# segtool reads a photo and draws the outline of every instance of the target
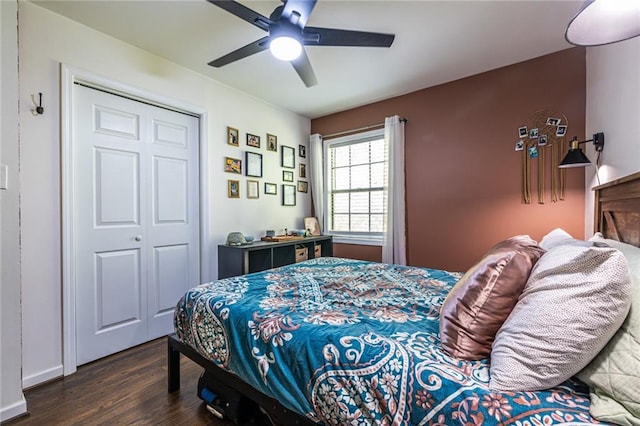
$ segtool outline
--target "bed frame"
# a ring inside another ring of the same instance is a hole
[[[599,231],[606,237],[640,247],[640,172],[639,172],[593,188],[595,192],[595,210],[594,231]],[[315,424],[307,418],[289,410],[276,400],[263,394],[234,375],[222,369],[179,340],[175,335],[168,335],[168,392],[178,391],[180,387],[180,354],[184,355],[204,368],[206,373],[212,378],[251,401],[257,410],[257,406],[262,407],[267,413],[272,423],[290,425],[311,425]],[[254,415],[259,416],[261,412],[257,411]]]
[[[640,172],[633,174],[593,188],[595,192],[595,209],[594,232],[600,232],[607,238],[620,241],[640,248]]]
[[[263,408],[272,424],[295,425],[316,425],[312,421],[301,415],[286,408],[278,401],[260,392],[236,376],[224,370],[205,358],[192,348],[179,340],[175,334],[167,335],[168,361],[168,392],[171,393],[180,390],[180,354],[184,355],[204,368],[206,373],[213,379],[221,383],[224,390],[246,398],[249,403],[241,404],[241,413],[232,412],[228,418],[236,423],[250,422],[262,418],[263,414],[258,407]]]

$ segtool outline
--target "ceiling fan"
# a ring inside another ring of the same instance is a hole
[[[390,47],[394,40],[395,34],[388,34],[315,27],[307,27],[306,24],[317,0],[283,0],[283,5],[277,6],[268,18],[256,12],[233,0],[207,0],[211,3],[244,20],[268,33],[268,35],[234,51],[208,63],[209,66],[220,67],[270,48],[273,55],[280,59],[290,61],[293,67],[307,87],[315,85],[317,80],[310,62],[303,45],[308,46],[341,46],[364,47]]]

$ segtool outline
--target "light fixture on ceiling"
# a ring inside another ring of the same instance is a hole
[[[302,52],[301,34],[297,27],[281,24],[276,26],[272,26],[270,30],[270,43],[269,48],[273,56],[284,61],[291,61],[297,59]]]
[[[578,140],[575,136],[570,142],[570,149],[558,167],[561,168],[584,167],[592,164],[578,145],[589,142],[593,142],[596,152],[602,152],[604,145],[604,135],[603,131],[598,133],[594,134],[592,139],[580,142]]]
[[[570,21],[565,33],[566,40],[572,44],[582,46],[595,46],[613,43],[629,39],[640,35],[640,1],[634,0],[586,0],[578,14]]]

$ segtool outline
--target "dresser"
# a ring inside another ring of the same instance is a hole
[[[218,278],[220,279],[257,272],[294,263],[302,260],[333,255],[333,247],[332,236],[315,236],[298,239],[278,242],[255,241],[249,244],[234,246],[223,244],[218,246]]]

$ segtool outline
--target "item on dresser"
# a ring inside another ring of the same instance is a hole
[[[232,232],[228,234],[225,244],[234,246],[236,245],[240,245],[247,244],[247,240],[241,232]]]
[[[261,239],[262,241],[275,242],[298,240],[303,238],[302,236],[286,235],[276,235],[278,236],[268,237],[262,237]]]

